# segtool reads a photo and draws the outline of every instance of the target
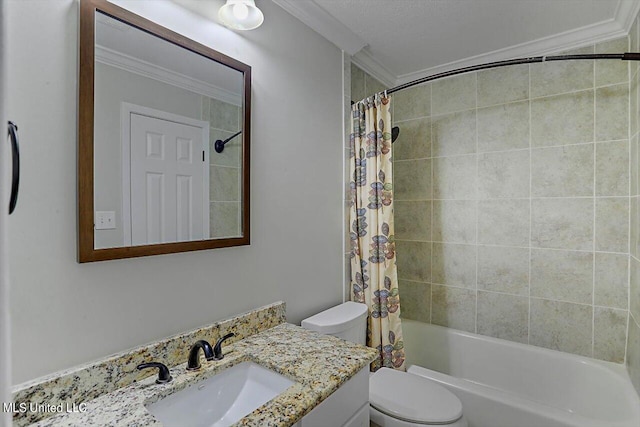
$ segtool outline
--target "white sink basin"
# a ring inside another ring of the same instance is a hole
[[[281,375],[252,362],[244,362],[227,369],[206,380],[200,382],[147,406],[148,411],[152,414],[167,427],[223,427],[231,425],[250,413],[281,393],[295,383]]]

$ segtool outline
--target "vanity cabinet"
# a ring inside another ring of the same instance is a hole
[[[369,387],[369,371],[368,366],[360,371],[326,399],[305,416],[293,427],[325,427],[329,426],[356,427],[369,427],[369,407],[368,403]]]

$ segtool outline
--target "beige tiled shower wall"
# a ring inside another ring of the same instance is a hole
[[[629,223],[630,201],[629,174],[629,63],[621,61],[565,61],[507,67],[466,74],[401,91],[394,95],[393,123],[402,129],[394,147],[395,224],[402,317],[619,363],[625,362],[629,310]],[[628,51],[629,39],[624,38],[569,52],[574,53],[603,53]],[[635,318],[640,320],[640,298],[635,289]],[[639,341],[637,320],[630,336]],[[638,274],[640,278],[640,261],[636,260]]]
[[[634,62],[630,64],[631,85],[630,90],[630,133],[631,137],[630,154],[631,159],[630,164],[630,219],[630,278],[628,336],[626,363],[629,374],[636,389],[640,395],[640,215],[640,179],[639,166],[640,162],[638,144],[640,121],[639,113],[640,95],[640,81],[639,64]],[[640,29],[639,20],[637,17],[630,31],[630,51],[636,52],[640,50]]]
[[[241,107],[212,98],[203,97],[202,119],[210,122],[210,198],[210,237],[215,238],[240,236],[241,232],[241,148],[242,136],[240,135],[227,143],[222,153],[217,153],[214,149],[215,140],[225,140],[240,130],[242,126]]]

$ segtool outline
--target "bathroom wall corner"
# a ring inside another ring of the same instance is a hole
[[[638,154],[638,143],[640,123],[640,110],[638,106],[640,101],[640,64],[632,61],[629,66],[630,86],[629,130],[630,140],[630,194],[629,271],[627,344],[626,348],[625,363],[628,373],[637,392],[640,397],[640,252],[640,212],[639,208],[640,200],[640,158]],[[640,13],[632,24],[629,34],[629,43],[630,51],[634,52],[640,50]]]

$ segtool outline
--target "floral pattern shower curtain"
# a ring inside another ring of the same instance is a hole
[[[381,356],[370,365],[372,372],[384,366],[405,371],[405,359],[400,314],[400,304],[397,280],[393,217],[391,114],[391,97],[376,95],[353,105],[350,140],[350,194],[351,288],[351,297],[353,301],[364,303],[369,307],[367,335],[367,345],[378,350]]]

